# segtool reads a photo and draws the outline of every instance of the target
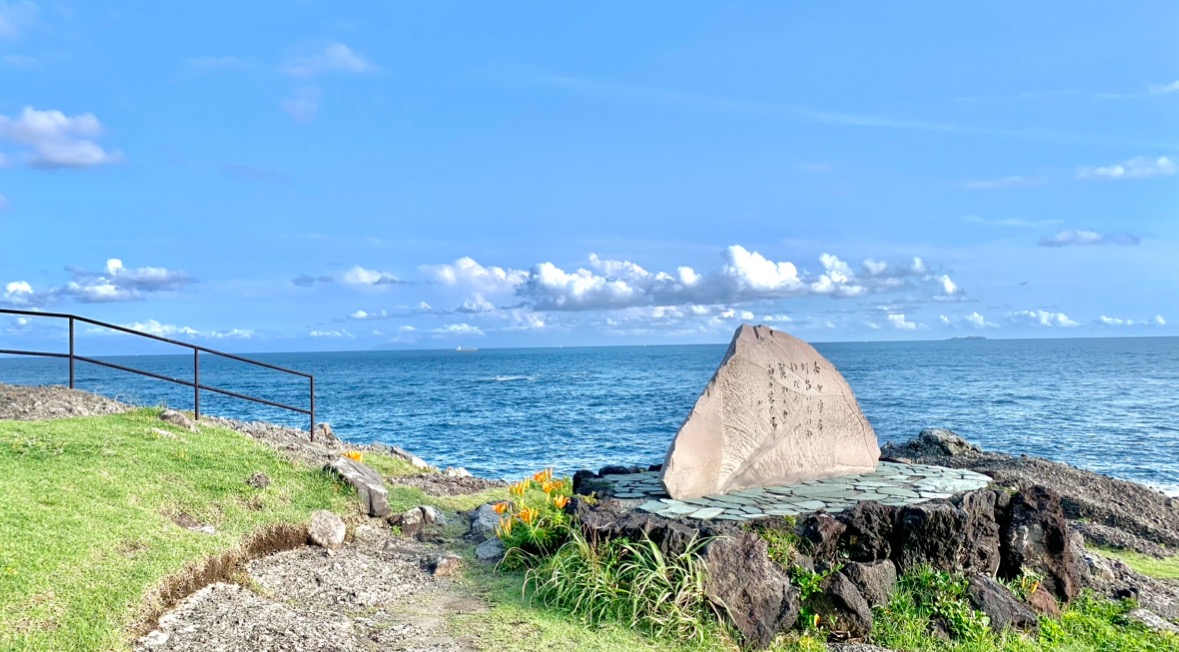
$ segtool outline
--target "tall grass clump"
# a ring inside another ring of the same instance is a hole
[[[719,615],[705,593],[707,577],[704,563],[699,553],[710,539],[697,539],[681,553],[669,556],[647,537],[636,541],[620,538],[603,541],[589,541],[578,529],[571,529],[566,543],[526,573],[524,589],[535,603],[576,616],[588,624],[617,623],[659,638],[667,637],[686,642],[702,643],[713,638],[719,631]]]

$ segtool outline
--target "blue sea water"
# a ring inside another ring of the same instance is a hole
[[[358,443],[377,441],[400,445],[439,466],[464,466],[477,475],[512,478],[551,465],[564,472],[612,463],[660,463],[670,441],[725,352],[725,345],[586,348],[261,354],[256,359],[316,374],[319,421],[329,421],[341,438]],[[1179,492],[1179,338],[1041,340],[974,340],[892,343],[832,343],[815,345],[845,375],[881,442],[906,440],[927,427],[947,427],[988,449],[1045,457]],[[202,356],[202,382],[301,406],[306,400],[307,383],[233,362]],[[191,408],[191,390],[80,363],[77,386],[140,404]],[[65,384],[67,377],[64,361],[5,357],[0,360],[0,382],[23,384]],[[205,413],[250,420],[261,419],[307,428],[305,417],[206,393],[202,402]],[[137,356],[110,358],[118,363],[175,377],[191,378],[192,356]]]

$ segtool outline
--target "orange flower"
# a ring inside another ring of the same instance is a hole
[[[564,488],[565,484],[563,480],[556,480],[552,482],[554,490],[558,491]]]
[[[522,497],[526,492],[529,485],[527,480],[523,480],[519,482],[514,484],[510,488],[510,494]]]
[[[538,515],[538,510],[531,508],[525,508],[520,510],[518,517],[522,523],[531,523]]]
[[[550,481],[544,481],[541,486],[542,490],[547,494],[551,494],[554,489],[554,483]]]
[[[513,522],[510,517],[502,518],[496,529],[496,537],[503,538],[510,535],[511,533]]]
[[[493,505],[493,509],[496,513],[501,515],[505,513],[511,504],[507,502],[500,502]]]
[[[551,481],[553,476],[553,471],[551,467],[535,473],[532,479],[539,483],[543,483]]]
[[[565,496],[554,496],[552,500],[554,505],[559,509],[564,509],[569,502],[569,498]]]
[[[815,614],[813,618],[813,625],[814,627],[818,627],[820,623],[821,618],[819,614]]]
[[[359,462],[363,462],[363,454],[359,451],[351,450],[344,453],[344,456],[354,461]]]

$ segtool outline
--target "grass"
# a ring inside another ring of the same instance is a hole
[[[51,650],[70,649],[119,650],[128,648],[128,627],[144,614],[145,597],[164,579],[187,566],[239,546],[245,537],[273,524],[305,522],[313,510],[324,509],[342,512],[352,509],[352,493],[317,470],[299,468],[246,437],[228,430],[202,426],[198,434],[173,429],[174,438],[152,433],[153,428],[169,429],[157,418],[158,411],[145,409],[121,415],[36,422],[0,422],[0,649]],[[217,529],[213,536],[177,527],[172,518],[182,512]],[[245,483],[253,472],[267,473],[272,483],[265,489],[253,489]]]
[[[1134,570],[1142,574],[1156,579],[1173,580],[1179,579],[1179,555],[1159,559],[1131,551],[1100,548],[1099,551],[1102,555],[1123,561]]]

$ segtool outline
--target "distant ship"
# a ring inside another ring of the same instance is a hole
[[[473,347],[467,348],[468,347],[456,346],[456,352],[476,352],[479,350]]]

